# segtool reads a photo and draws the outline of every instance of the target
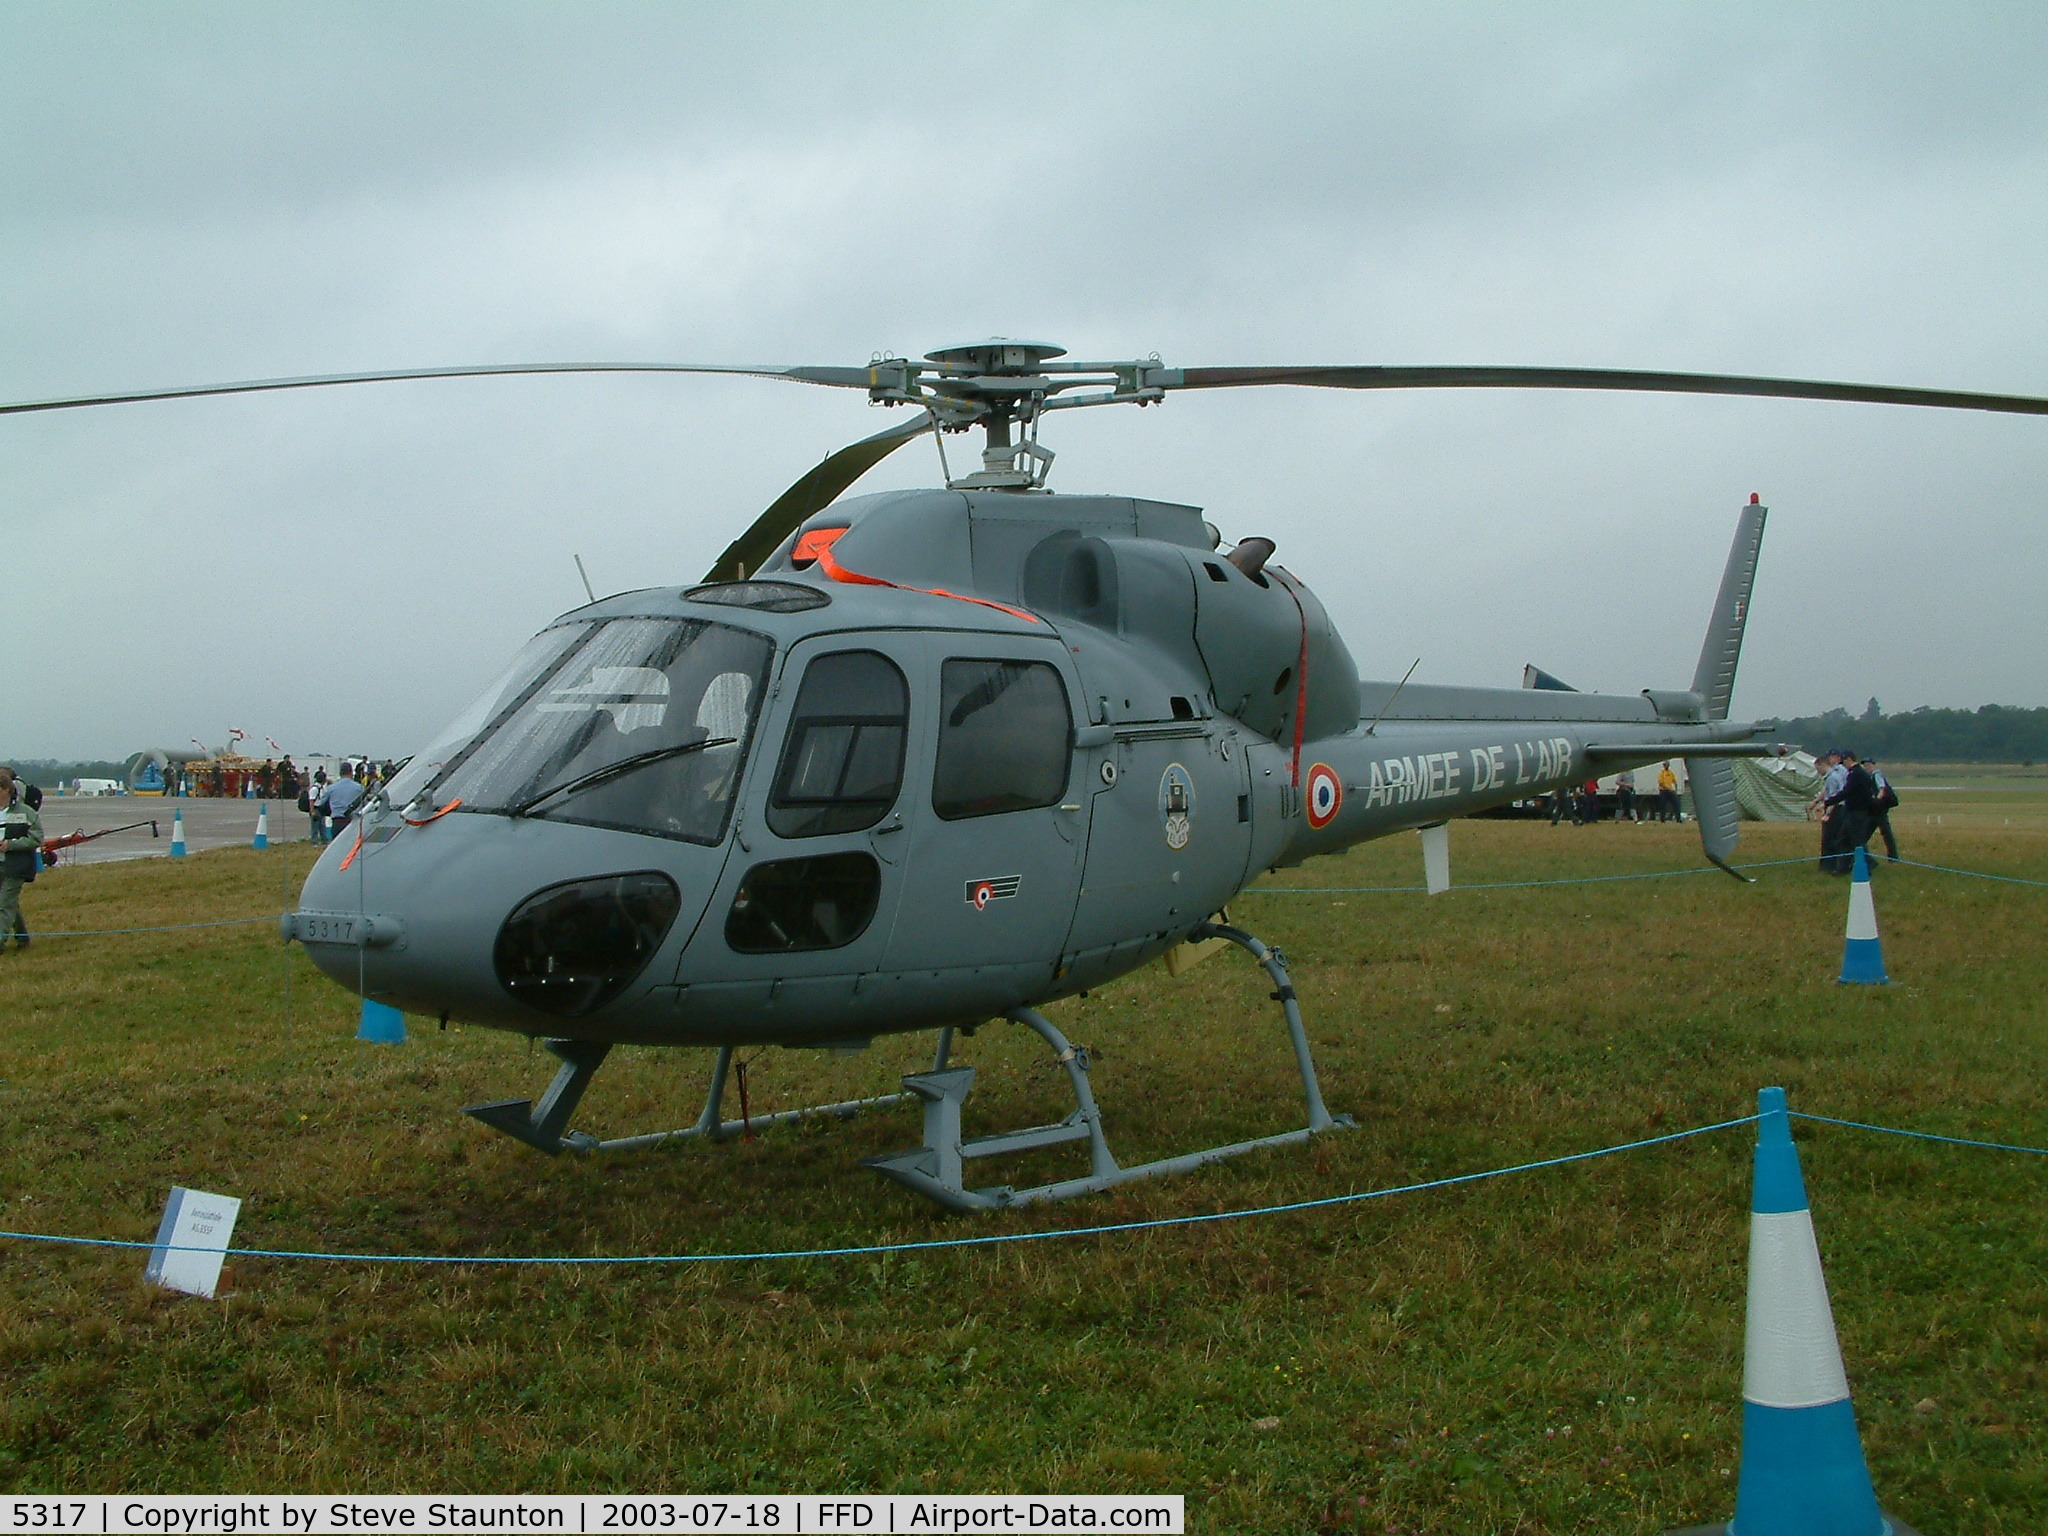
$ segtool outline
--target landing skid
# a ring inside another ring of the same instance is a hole
[[[920,1148],[867,1160],[867,1165],[950,1209],[964,1211],[999,1209],[1094,1193],[1134,1180],[1186,1171],[1260,1148],[1300,1143],[1321,1132],[1355,1124],[1349,1116],[1331,1117],[1322,1100],[1296,997],[1281,954],[1238,928],[1208,923],[1193,930],[1190,939],[1224,938],[1246,949],[1265,968],[1277,987],[1272,997],[1282,1005],[1307,1103],[1308,1123],[1304,1128],[1129,1167],[1120,1167],[1108,1148],[1088,1079],[1087,1051],[1074,1046],[1045,1017],[1028,1008],[1013,1009],[1007,1016],[1037,1032],[1066,1068],[1077,1106],[1062,1122],[962,1140],[961,1110],[974,1081],[974,1067],[946,1067],[948,1039],[942,1038],[939,1063],[932,1071],[904,1077],[905,1088],[923,1100],[924,1144]],[[1087,1141],[1091,1163],[1088,1176],[1022,1189],[998,1185],[971,1190],[964,1186],[963,1167],[967,1159],[1028,1150],[1073,1141]]]
[[[723,1118],[722,1103],[734,1052],[731,1045],[718,1049],[705,1106],[698,1120],[688,1128],[606,1140],[565,1128],[593,1075],[610,1050],[610,1045],[548,1038],[542,1044],[564,1063],[538,1105],[526,1100],[507,1100],[465,1107],[465,1113],[548,1154],[632,1149],[696,1138],[718,1140],[754,1129],[824,1116],[848,1119],[865,1109],[882,1108],[905,1100],[907,1092],[728,1120]]]

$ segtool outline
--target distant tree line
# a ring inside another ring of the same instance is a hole
[[[1838,708],[1817,716],[1782,719],[1771,733],[1817,755],[1833,748],[1845,748],[1881,761],[2037,763],[2048,762],[2048,709],[1985,705],[1973,710],[1924,708],[1885,716],[1873,697],[1860,717]]]

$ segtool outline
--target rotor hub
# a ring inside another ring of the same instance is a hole
[[[992,375],[1036,373],[1041,362],[1066,355],[1066,349],[1054,345],[993,336],[981,341],[943,348],[925,354],[925,361],[939,365],[944,372]]]

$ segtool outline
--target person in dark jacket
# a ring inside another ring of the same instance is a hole
[[[1831,872],[1846,873],[1853,869],[1855,849],[1866,846],[1872,834],[1877,794],[1874,780],[1869,770],[1862,765],[1853,750],[1842,753],[1842,761],[1847,770],[1840,790],[1829,799],[1831,819],[1840,818],[1837,847],[1838,868]]]

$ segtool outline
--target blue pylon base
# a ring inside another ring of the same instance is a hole
[[[407,1043],[407,1034],[402,1011],[365,997],[363,1001],[357,1040],[375,1043],[394,1044]]]
[[[1721,1521],[1713,1523],[1671,1530],[1664,1536],[1740,1536],[1732,1530],[1732,1521]],[[1890,1536],[1921,1536],[1918,1532],[1896,1516],[1886,1512],[1881,1517],[1889,1528]]]
[[[1884,967],[1880,941],[1876,939],[1847,939],[1845,943],[1843,966],[1837,983],[1885,985],[1890,983]]]

